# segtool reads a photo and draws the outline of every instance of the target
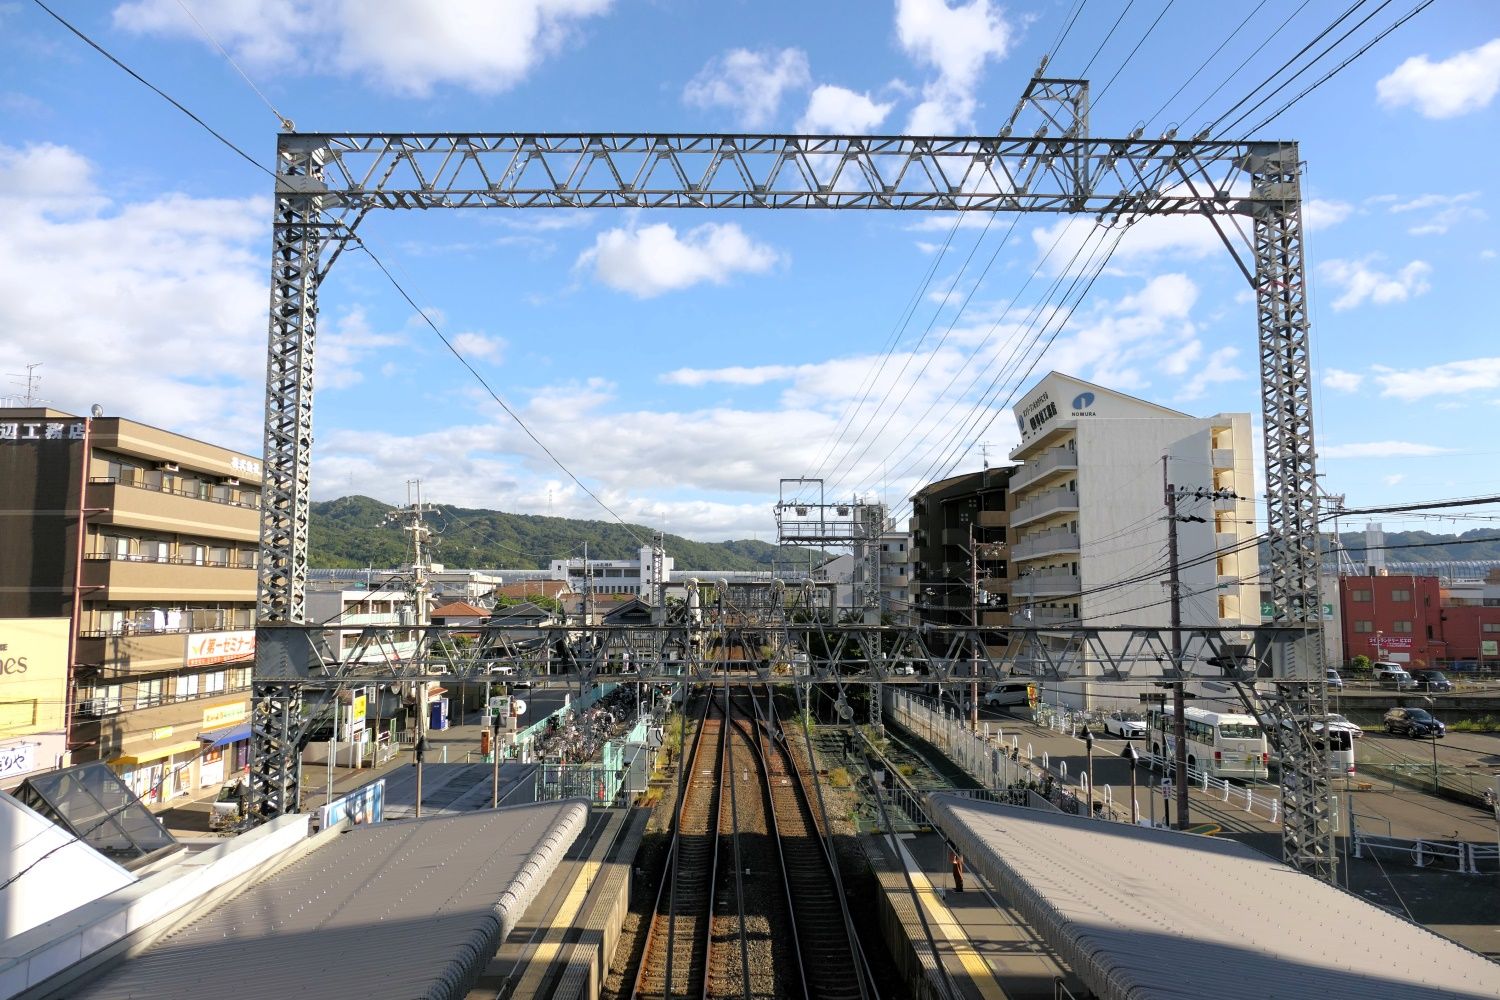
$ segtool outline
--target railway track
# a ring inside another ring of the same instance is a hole
[[[640,1000],[735,997],[751,1000],[841,1000],[876,996],[858,948],[832,858],[822,839],[799,767],[781,738],[773,717],[759,713],[750,692],[708,695],[679,800],[667,864],[631,996]]]
[[[724,737],[723,719],[712,717],[713,699],[706,697],[690,760],[684,766],[685,774],[675,816],[666,865],[642,957],[630,995],[639,1000],[665,1000],[669,997],[696,998],[706,995],[714,887],[717,871]],[[705,758],[705,744],[710,744]]]

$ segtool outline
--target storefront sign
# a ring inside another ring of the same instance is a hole
[[[220,728],[243,720],[248,714],[248,703],[242,702],[211,706],[203,710],[202,728],[206,730]]]
[[[151,732],[151,738],[154,740],[161,740],[166,739],[172,736],[174,731],[172,726],[155,727]]]
[[[83,421],[62,422],[58,421],[25,421],[23,422],[0,422],[0,443],[9,444],[39,441],[84,440],[85,432],[85,425]]]
[[[230,459],[230,466],[234,471],[257,477],[261,476],[262,470],[261,462],[250,459],[235,456]]]
[[[0,747],[0,781],[16,776],[24,775],[37,769],[36,754],[40,744],[36,743],[18,743]]]
[[[23,619],[0,619],[0,733],[11,738],[49,732],[63,733],[65,727],[66,681],[68,654],[69,621],[65,618],[27,618]]]
[[[1481,655],[1490,656],[1500,655],[1500,640],[1481,640]]]
[[[255,648],[255,633],[252,629],[226,632],[196,633],[187,636],[184,665],[189,667],[211,665],[224,662],[241,660],[253,657]]]

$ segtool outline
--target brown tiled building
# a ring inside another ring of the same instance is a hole
[[[83,418],[51,409],[0,409],[0,618],[65,618],[69,621],[67,746],[73,763],[104,759],[148,802],[164,801],[224,782],[247,763],[250,673],[254,649],[254,614],[261,472],[260,459],[120,418]]]

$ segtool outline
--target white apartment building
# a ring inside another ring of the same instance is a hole
[[[547,578],[568,582],[570,589],[576,593],[583,593],[586,588],[586,580],[592,576],[592,593],[596,595],[621,595],[632,596],[654,606],[657,602],[658,586],[670,583],[674,566],[673,558],[660,553],[650,545],[640,547],[639,558],[632,560],[605,560],[576,558],[550,561]]]
[[[1185,626],[1259,625],[1260,616],[1250,415],[1243,412],[1196,417],[1052,371],[1013,408],[1022,442],[1010,454],[1020,464],[1010,480],[1012,608],[1015,623],[1167,626],[1170,620],[1167,580],[1168,533],[1163,472],[1179,494],[1177,535],[1182,621]],[[1045,692],[1049,699],[1081,707],[1113,708],[1137,703],[1137,690],[1092,684],[1086,678],[1098,668],[1090,663],[1079,680]],[[1233,495],[1215,500],[1215,492]]]

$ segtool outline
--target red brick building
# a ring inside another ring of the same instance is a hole
[[[1466,664],[1500,667],[1500,574],[1492,573],[1483,590],[1460,599],[1442,588],[1437,577],[1401,575],[1343,577],[1339,583],[1343,646],[1347,658],[1359,655],[1416,666],[1448,666]]]

